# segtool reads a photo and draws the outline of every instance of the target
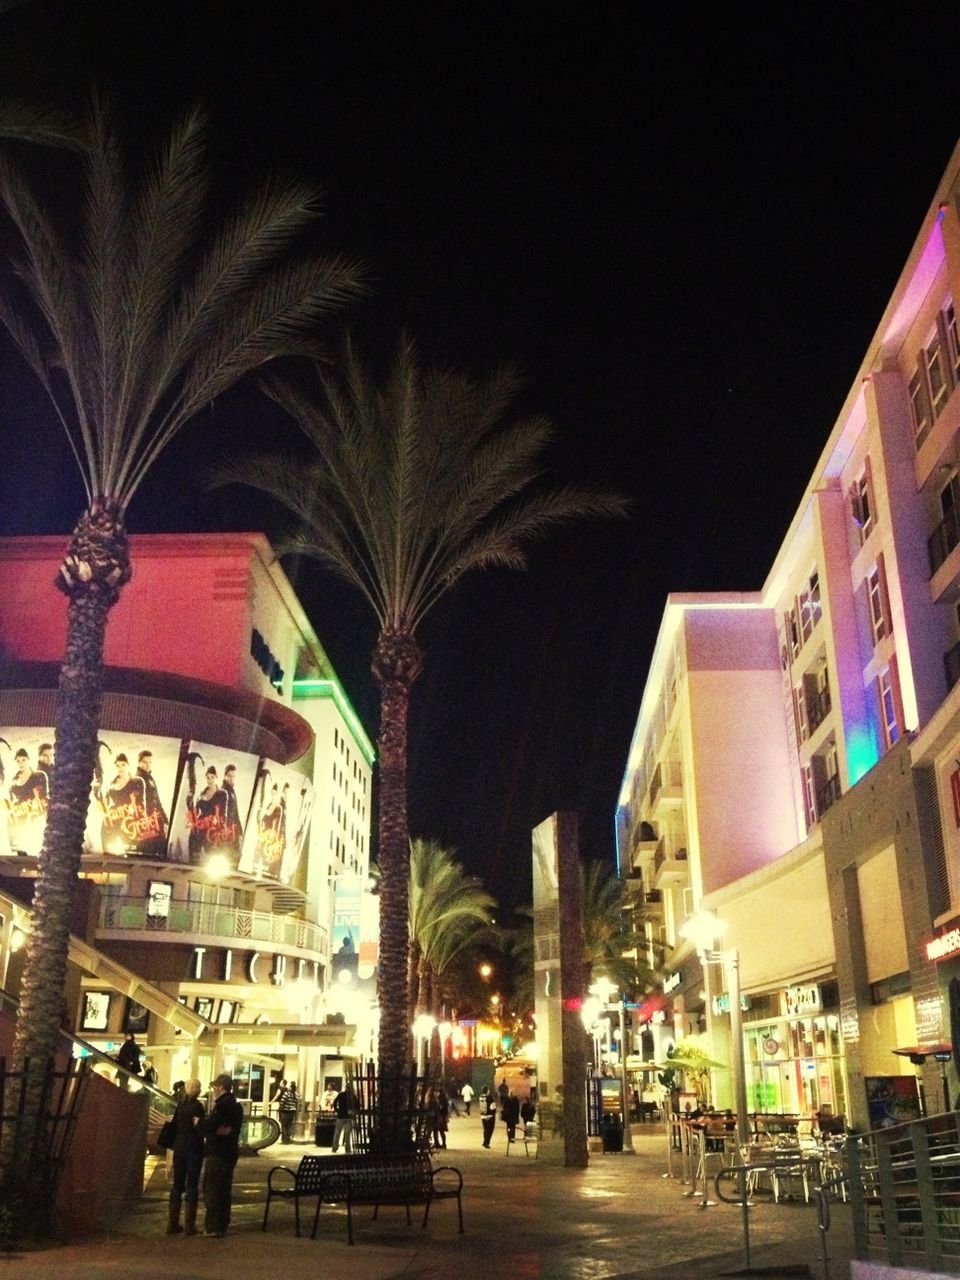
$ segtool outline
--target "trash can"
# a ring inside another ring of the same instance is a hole
[[[317,1119],[315,1125],[315,1145],[318,1147],[331,1147],[333,1139],[335,1124],[335,1117]]]
[[[601,1124],[601,1131],[602,1147],[604,1152],[622,1152],[624,1133],[622,1120],[619,1114],[607,1113],[603,1118]]]

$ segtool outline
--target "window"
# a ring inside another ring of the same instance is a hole
[[[888,668],[880,676],[878,680],[878,690],[884,739],[887,749],[898,740],[900,733],[897,716],[896,703],[891,673]]]
[[[931,423],[930,409],[923,369],[919,366],[909,381],[909,393],[915,433],[915,448],[919,450],[930,431]]]
[[[808,763],[802,766],[801,773],[804,807],[807,826],[812,827],[817,822],[816,795],[812,766]]]
[[[954,381],[960,384],[960,332],[958,328],[956,313],[954,305],[952,301],[947,304],[943,313],[944,328],[946,333],[950,363],[952,367]]]
[[[808,640],[821,615],[821,601],[818,571],[815,569],[811,575],[807,584],[798,597],[796,612],[799,620],[800,648]]]
[[[821,600],[819,578],[818,571],[815,569],[809,580],[810,605],[814,626],[819,621],[821,614]]]
[[[798,744],[802,744],[808,736],[808,731],[806,701],[803,685],[801,684],[794,689],[794,699]]]
[[[867,579],[871,621],[874,644],[889,633],[889,624],[886,611],[885,586],[882,564],[878,563]]]
[[[934,418],[938,417],[949,397],[950,389],[942,352],[942,346],[939,334],[926,350],[925,355],[928,383],[930,392],[930,400]]]
[[[791,651],[794,658],[798,656],[801,646],[800,641],[799,626],[795,607],[792,611],[784,615],[784,620],[785,630],[789,639]]]
[[[854,520],[858,527],[860,546],[865,543],[873,527],[874,522],[872,497],[869,474],[866,468],[854,483],[851,493],[851,502]]]

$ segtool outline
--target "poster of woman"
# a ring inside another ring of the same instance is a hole
[[[313,784],[304,775],[264,758],[259,768],[240,865],[241,870],[291,883],[297,870],[306,835],[314,794]]]
[[[170,837],[170,861],[204,866],[212,855],[226,858],[226,869],[235,869],[238,864],[260,757],[193,741],[189,743],[173,813]]]
[[[162,860],[166,858],[170,811],[179,764],[181,743],[179,739],[132,734],[102,729],[98,738],[97,755],[85,836],[85,847],[89,851]]]
[[[41,852],[49,799],[52,790],[54,773],[53,728],[0,727],[0,855],[35,856]]]

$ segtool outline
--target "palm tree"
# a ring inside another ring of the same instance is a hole
[[[465,948],[475,944],[491,925],[496,902],[474,878],[468,876],[449,850],[436,841],[413,839],[410,848],[409,926],[409,1021],[419,1013],[439,1014],[443,979],[450,965]]]
[[[635,995],[650,988],[655,976],[642,959],[647,943],[645,936],[637,926],[636,909],[628,886],[603,861],[596,860],[581,864],[581,896],[584,938],[584,984],[586,989],[600,975],[606,976],[624,994]]]
[[[468,571],[490,567],[525,568],[524,546],[560,523],[582,516],[622,514],[626,505],[620,498],[592,487],[549,484],[542,480],[542,454],[553,433],[545,417],[507,418],[521,385],[516,371],[504,367],[481,381],[459,372],[423,366],[411,338],[403,337],[384,387],[377,386],[348,342],[338,374],[320,369],[316,393],[274,379],[266,389],[298,421],[315,454],[310,464],[278,457],[260,460],[255,469],[239,463],[222,469],[213,483],[244,482],[273,497],[295,517],[299,529],[278,551],[312,557],[356,586],[373,609],[380,628],[371,666],[381,700],[378,858],[381,864],[380,1007],[379,1067],[382,1079],[398,1078],[409,1062],[407,975],[409,844],[407,809],[407,739],[410,692],[424,661],[416,633],[428,612]]]
[[[290,254],[295,239],[318,215],[316,191],[300,184],[271,182],[254,192],[213,232],[203,221],[208,177],[204,143],[205,113],[193,108],[174,126],[161,152],[131,185],[108,102],[94,94],[85,130],[61,130],[49,115],[0,115],[3,136],[49,143],[82,139],[84,192],[75,225],[62,230],[51,210],[75,207],[62,196],[45,208],[19,162],[0,152],[0,205],[8,216],[17,243],[12,259],[0,266],[0,319],[45,390],[69,441],[85,485],[87,505],[74,530],[56,583],[68,598],[67,633],[55,721],[57,774],[34,895],[34,924],[27,955],[15,1049],[17,1057],[47,1057],[56,1047],[67,958],[68,930],[93,771],[102,700],[102,659],[107,618],[131,572],[125,517],[129,504],[158,456],[186,421],[245,374],[278,356],[302,350],[320,318],[357,292],[358,271],[342,259]]]

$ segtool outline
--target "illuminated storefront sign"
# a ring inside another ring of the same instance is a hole
[[[682,982],[682,971],[678,970],[668,974],[664,979],[662,986],[664,994],[668,994],[679,988]]]
[[[931,939],[925,943],[925,951],[927,959],[931,961],[937,961],[957,955],[960,951],[960,926],[956,926],[946,932]]]
[[[724,992],[712,998],[712,1008],[715,1015],[719,1015],[724,1013],[728,1013],[730,1009],[730,1000],[728,992]],[[745,994],[741,994],[740,999],[740,1004],[741,1010],[746,1010],[750,1009],[751,1005],[750,997]]]
[[[822,1006],[819,987],[815,984],[787,988],[782,994],[782,1011],[786,1016],[791,1017],[809,1013],[817,1013],[821,1011]]]
[[[283,986],[289,982],[308,982],[321,989],[321,972],[319,962],[299,957],[291,957],[281,953],[265,955],[258,951],[245,953],[244,974],[248,982],[255,985],[268,983],[277,986]],[[238,975],[234,973],[234,954],[231,949],[217,950],[196,946],[192,954],[191,981],[239,981]]]

